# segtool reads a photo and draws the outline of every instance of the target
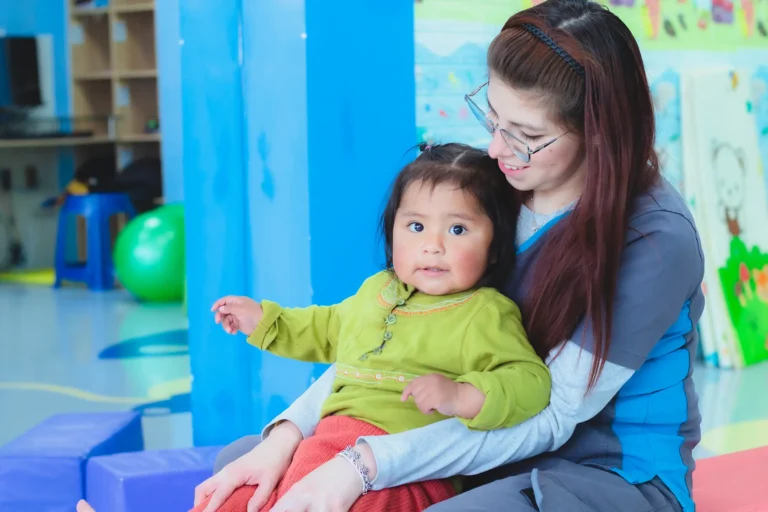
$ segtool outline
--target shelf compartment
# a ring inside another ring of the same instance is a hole
[[[102,71],[95,71],[76,74],[73,75],[74,80],[79,81],[107,81],[111,80],[113,76],[113,72],[110,70],[104,70]]]
[[[115,9],[119,9],[124,8],[128,6],[152,6],[153,9],[156,2],[153,0],[111,0],[111,8]]]
[[[122,71],[114,73],[115,77],[121,79],[130,79],[153,78],[157,78],[158,74],[156,69],[145,69],[141,70],[137,69],[136,70]]]
[[[114,15],[112,32],[115,60],[115,70],[119,75],[132,72],[144,72],[148,70],[156,70],[155,31],[154,12],[132,12],[130,13],[121,13]]]
[[[89,131],[96,136],[114,136],[114,128],[112,122],[112,81],[83,81],[74,83],[73,95],[74,110],[77,114],[78,126],[73,128],[77,131]]]
[[[72,72],[74,76],[84,76],[99,75],[109,73],[111,68],[109,33],[109,22],[107,17],[97,17],[80,18],[72,21],[70,25],[70,40],[72,52]]]
[[[116,2],[111,8],[112,11],[118,13],[143,12],[153,12],[155,9],[155,3],[150,1],[142,0],[138,0],[134,1],[128,1]]]
[[[157,79],[153,78],[127,79],[119,80],[117,84],[115,110],[118,117],[118,139],[137,138],[143,140],[153,141],[159,139],[159,135],[155,132],[147,129],[148,123],[158,120],[159,114],[157,92]]]

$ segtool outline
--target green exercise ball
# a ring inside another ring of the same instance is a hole
[[[163,206],[137,216],[128,223],[118,236],[115,245],[113,258],[117,277],[122,286],[142,302],[181,302],[184,294],[185,263],[184,211],[182,203]]]

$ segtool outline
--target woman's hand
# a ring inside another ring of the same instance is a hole
[[[263,316],[263,308],[259,303],[247,297],[237,296],[226,296],[216,301],[210,310],[215,313],[215,322],[222,325],[223,329],[229,334],[235,334],[239,331],[248,336],[256,329]]]
[[[259,511],[266,502],[286,471],[302,438],[300,430],[291,422],[283,422],[276,426],[267,438],[251,451],[228,465],[218,473],[196,487],[194,501],[195,507],[211,495],[211,499],[204,512],[216,512],[232,494],[237,489],[246,485],[254,485],[258,486],[248,505],[248,511]]]
[[[275,505],[269,512],[347,512],[362,494],[363,488],[362,480],[356,469],[346,460],[340,457],[334,457],[292,486],[288,491]],[[369,470],[369,479],[374,480],[376,473],[375,460],[369,445],[362,444],[354,447],[361,455],[361,461]]]

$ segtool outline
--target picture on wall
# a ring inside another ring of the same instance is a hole
[[[693,193],[694,187],[685,187],[683,159],[683,143],[681,109],[681,77],[679,72],[672,68],[667,67],[647,71],[653,101],[656,125],[656,139],[655,148],[659,157],[662,174],[683,196],[691,210],[695,211],[696,199]],[[717,336],[709,314],[705,309],[699,324],[699,339],[700,349],[704,360],[708,366],[719,366]],[[708,292],[706,277],[702,286],[705,297]]]
[[[417,126],[419,139],[430,142],[459,141],[479,146],[486,146],[491,138],[479,128],[464,103],[463,96],[487,80],[486,53],[488,46],[510,16],[518,11],[538,4],[541,0],[486,0],[482,2],[467,0],[422,0],[414,5],[415,15]],[[742,0],[738,2],[714,0],[676,0],[668,2],[657,0],[598,0],[627,24],[644,53],[663,54],[665,50],[697,50],[722,51],[742,49],[765,49],[768,44],[768,0]],[[679,56],[669,58],[670,65],[679,64]],[[671,82],[662,80],[661,94]]]
[[[768,229],[768,204],[758,139],[750,73],[734,69],[715,69],[687,72],[682,81],[682,99],[684,183],[694,201],[694,214],[702,241],[706,267],[707,315],[718,352],[718,367],[742,367],[768,359]]]
[[[768,66],[761,66],[754,72],[752,80],[752,99],[757,131],[758,141],[764,171],[768,164]],[[768,175],[763,171],[763,177],[765,182],[766,190],[768,190]]]

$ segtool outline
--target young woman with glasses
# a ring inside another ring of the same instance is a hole
[[[338,456],[301,480],[278,502],[273,511],[347,510],[363,492],[360,471],[366,471],[374,490],[457,475],[470,475],[466,492],[429,508],[435,511],[694,511],[691,495],[692,450],[700,438],[700,418],[692,377],[697,341],[696,326],[703,310],[703,258],[695,223],[681,196],[661,177],[654,147],[654,113],[639,46],[624,23],[598,3],[582,0],[550,0],[511,16],[488,50],[489,81],[465,97],[482,126],[493,135],[488,150],[522,202],[516,237],[517,259],[514,276],[503,293],[522,306],[524,324],[534,348],[548,364],[552,378],[551,402],[541,413],[515,427],[487,432],[471,431],[455,418],[403,433],[360,438],[354,447],[357,465]],[[274,488],[302,438],[312,435],[335,374],[333,367],[265,430],[264,441],[247,437],[224,450],[219,461],[227,466],[198,489],[199,495],[227,495],[244,483]]]

